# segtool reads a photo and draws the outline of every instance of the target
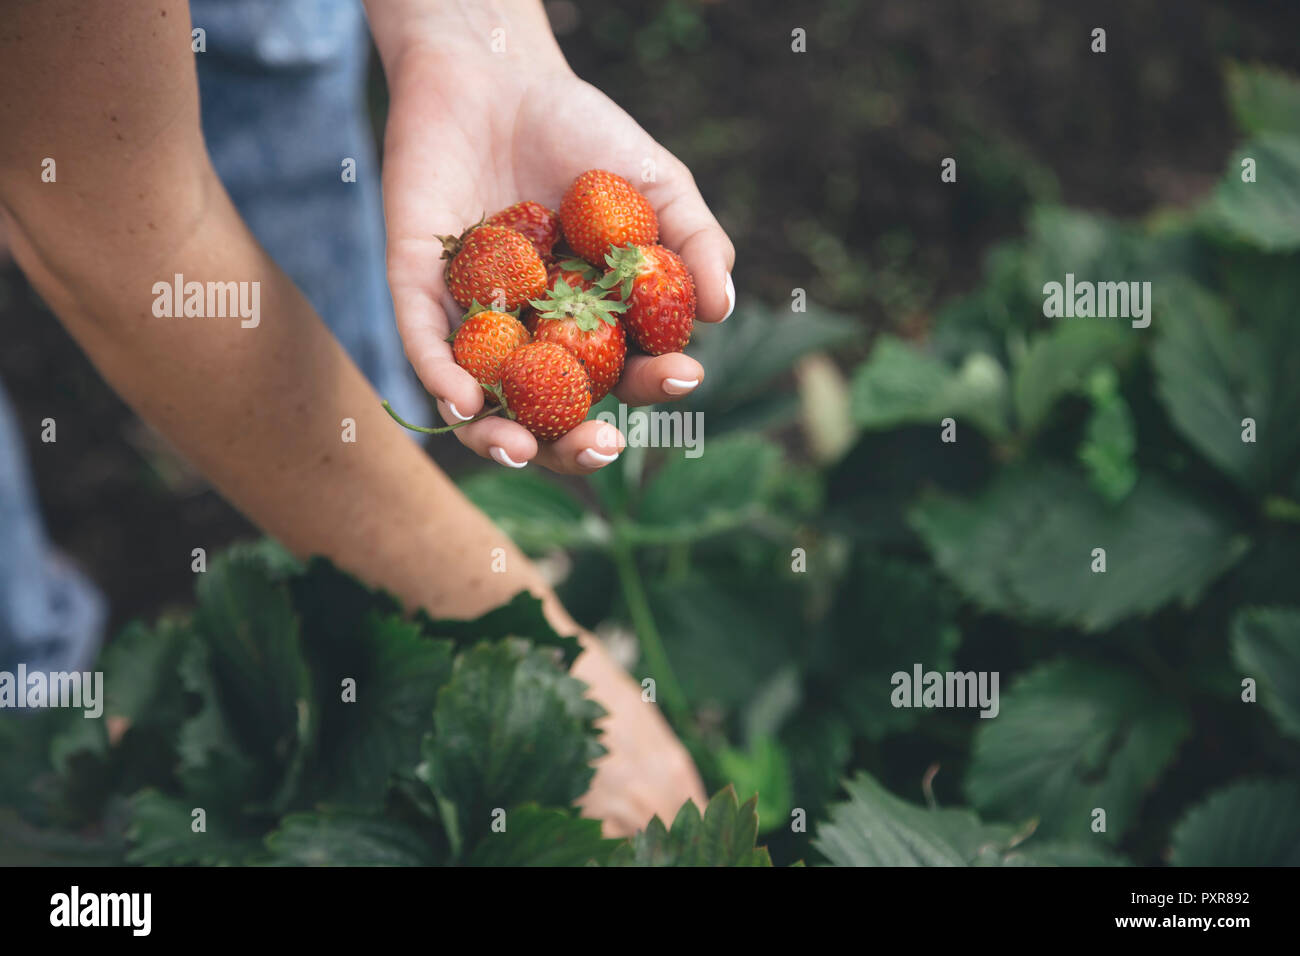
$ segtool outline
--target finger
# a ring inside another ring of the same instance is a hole
[[[609,423],[596,420],[590,420],[582,423],[556,441],[543,444],[535,460],[541,466],[561,474],[590,474],[614,462],[626,446],[626,441],[616,427]]]
[[[695,279],[697,298],[697,317],[703,321],[716,322],[724,320],[734,308],[735,294],[731,273],[735,262],[735,249],[698,191],[693,177],[685,165],[672,158],[660,180],[646,188],[646,195],[655,207],[659,221],[661,242],[679,254]]]
[[[398,331],[406,356],[426,390],[440,401],[452,403],[462,415],[453,421],[472,417],[482,406],[482,391],[472,377],[454,362],[450,345],[446,340],[449,330],[446,312],[434,297],[432,290],[416,286],[392,284],[391,288]]]
[[[509,468],[522,468],[538,456],[539,443],[523,426],[504,417],[493,416],[456,429],[452,432],[464,445],[483,457]]]
[[[704,371],[700,363],[684,353],[669,353],[658,356],[628,356],[619,384],[614,389],[615,396],[629,405],[649,405],[675,400],[691,393],[703,381]]]

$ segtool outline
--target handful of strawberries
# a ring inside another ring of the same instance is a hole
[[[577,177],[564,194],[558,214],[534,201],[521,202],[485,218],[458,237],[443,236],[446,284],[455,301],[468,311],[452,340],[453,359],[479,382],[493,405],[473,420],[501,411],[543,440],[556,440],[585,420],[591,405],[604,397],[621,379],[629,340],[650,356],[679,351],[690,341],[696,310],[695,283],[679,256],[658,243],[659,225],[652,206],[626,179],[604,170],[590,170]],[[385,401],[384,407],[400,424],[410,427]],[[555,250],[564,241],[573,255],[558,255]],[[419,431],[441,433],[460,426],[450,426]]]

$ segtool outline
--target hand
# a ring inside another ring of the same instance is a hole
[[[628,836],[643,828],[655,814],[666,825],[670,825],[681,807],[689,798],[703,810],[707,801],[703,786],[689,754],[673,733],[655,704],[643,700],[639,686],[611,658],[594,637],[584,636],[584,653],[576,660],[572,673],[589,684],[592,695],[609,713],[601,722],[601,741],[609,753],[594,763],[596,774],[588,792],[579,802],[585,815],[602,820],[604,834],[609,837]]]
[[[455,364],[446,339],[462,311],[446,293],[439,235],[457,234],[480,217],[528,198],[556,208],[567,185],[583,170],[602,167],[627,177],[647,196],[659,216],[662,242],[681,255],[696,281],[699,320],[717,322],[729,315],[735,298],[730,276],[735,251],[699,194],[689,170],[602,93],[572,74],[554,42],[539,5],[515,5],[514,20],[499,36],[507,51],[492,53],[492,25],[464,23],[464,13],[428,11],[407,19],[401,29],[374,21],[382,4],[372,4],[372,24],[388,74],[391,104],[385,140],[383,183],[388,237],[388,275],[406,356],[449,424],[469,418],[482,409],[485,397],[471,376]],[[490,417],[453,432],[476,453],[518,468],[531,460],[560,473],[590,473],[614,460],[626,442],[613,425],[589,420],[555,442],[540,444],[524,427],[503,417]],[[680,352],[653,357],[630,355],[616,397],[632,406],[670,401],[692,390],[705,375],[700,363]],[[655,174],[652,182],[641,181],[648,161]]]

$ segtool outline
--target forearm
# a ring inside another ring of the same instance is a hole
[[[471,615],[496,605],[521,588],[540,588],[536,571],[379,408],[379,399],[288,279],[254,243],[218,185],[199,229],[153,264],[140,264],[129,247],[103,249],[90,270],[62,261],[53,268],[34,258],[34,246],[20,231],[14,249],[41,292],[113,387],[202,471],[233,504],[298,555],[325,554],[364,578],[438,614]],[[154,315],[156,281],[171,284],[176,273],[187,281],[257,283],[260,322],[246,329],[239,318],[159,317]],[[505,548],[505,573],[492,573],[493,548]]]

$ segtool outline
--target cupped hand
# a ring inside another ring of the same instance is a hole
[[[602,168],[626,177],[649,199],[660,220],[660,241],[680,254],[696,281],[698,321],[717,322],[728,316],[734,303],[734,248],[703,200],[688,169],[600,91],[576,77],[558,55],[530,58],[492,53],[479,46],[443,45],[410,49],[388,66],[391,107],[386,130],[383,183],[388,240],[388,275],[404,352],[448,424],[470,419],[484,408],[483,392],[471,376],[455,364],[447,340],[463,312],[446,291],[440,235],[455,235],[484,216],[523,200],[536,200],[555,210],[572,179],[587,169]],[[496,415],[456,429],[453,434],[479,454],[515,468],[533,461],[560,473],[589,473],[613,461],[626,443],[614,425],[589,419],[555,442],[540,442],[519,424]],[[630,354],[615,396],[629,405],[660,403],[688,394],[705,376],[701,364],[683,353],[648,356]]]

